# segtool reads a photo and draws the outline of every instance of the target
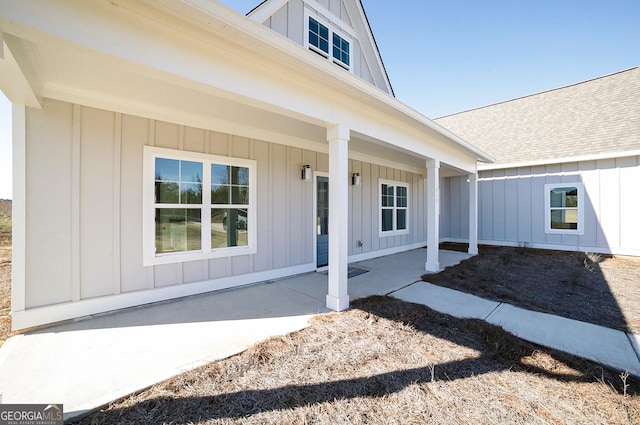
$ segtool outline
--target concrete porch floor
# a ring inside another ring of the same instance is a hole
[[[205,363],[237,354],[259,341],[305,328],[313,315],[326,312],[327,276],[320,273],[310,273],[284,279],[109,313],[12,337],[0,347],[0,403],[60,403],[64,405],[65,419],[80,415],[117,399]],[[426,249],[418,249],[349,265],[368,271],[349,280],[349,294],[351,300],[372,295],[384,295],[416,282],[425,273]],[[469,256],[464,253],[440,250],[440,268],[456,264]]]

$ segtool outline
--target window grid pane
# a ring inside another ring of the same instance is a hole
[[[156,253],[165,253],[195,251],[202,249],[201,238],[201,209],[173,208],[156,208],[155,218],[156,228]]]
[[[309,44],[315,47],[328,54],[329,52],[329,31],[327,27],[319,23],[318,21],[311,17],[309,17]]]
[[[577,187],[564,187],[562,188],[555,188],[551,190],[550,195],[550,207],[578,207],[577,191]]]
[[[250,177],[251,165],[228,165],[224,163],[215,163],[203,156],[203,160],[183,159],[162,157],[160,153],[153,155],[153,181],[147,184],[153,184],[153,202],[147,205],[153,209],[154,219],[153,233],[145,246],[150,248],[155,257],[169,259],[175,254],[176,261],[184,261],[189,258],[204,254],[211,253],[218,248],[227,248],[230,256],[235,247],[249,247],[250,236],[249,231],[256,231],[249,225]],[[207,199],[208,204],[203,204],[203,179],[210,181],[211,200]],[[233,161],[242,164],[251,162],[238,159]],[[226,255],[221,252],[211,257]],[[146,248],[145,259],[150,258]],[[159,260],[161,265],[168,260]]]
[[[211,171],[212,178],[211,191],[211,203],[214,205],[248,205],[249,201],[249,169],[245,167],[229,166],[217,164],[211,164]]]
[[[334,33],[333,36],[333,57],[348,66],[349,66],[349,42],[342,38],[338,34]]]
[[[381,219],[382,221],[382,231],[392,231],[393,229],[393,209],[382,209]]]
[[[382,192],[381,198],[382,206],[385,207],[393,207],[394,205],[394,186],[383,184],[382,187],[381,194]]]
[[[213,249],[248,245],[248,210],[237,208],[212,208],[211,213],[211,244]]]
[[[551,229],[573,230],[577,230],[578,226],[578,210],[575,208],[558,209],[552,208],[551,211]]]
[[[397,225],[397,230],[406,230],[407,227],[406,222],[406,217],[407,213],[406,209],[398,209],[397,212],[397,217],[396,221]]]
[[[394,232],[407,230],[408,204],[408,188],[404,186],[385,183],[381,183],[380,187],[381,199],[381,232]]]
[[[202,204],[202,174],[203,164],[199,162],[178,160],[163,158],[156,158],[155,165],[155,202],[163,204]]]
[[[583,213],[583,202],[579,197],[584,195],[584,186],[580,183],[563,183],[561,184],[551,184],[545,185],[546,209],[546,224],[545,233],[552,233],[583,234],[584,232]]]
[[[397,189],[397,206],[400,207],[406,208],[407,206],[407,188],[402,186],[398,186]]]

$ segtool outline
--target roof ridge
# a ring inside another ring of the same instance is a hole
[[[450,117],[473,111],[491,107],[531,97],[575,86],[592,82],[601,79],[611,77],[615,75],[635,70],[640,68],[640,66],[635,66],[630,68],[618,71],[601,76],[595,77],[575,83],[538,92],[502,101],[493,103],[446,115],[439,117],[433,119],[436,120]]]

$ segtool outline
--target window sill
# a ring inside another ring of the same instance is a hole
[[[379,237],[381,238],[397,236],[408,235],[410,231],[406,230],[402,230],[400,231],[391,231],[379,232]]]

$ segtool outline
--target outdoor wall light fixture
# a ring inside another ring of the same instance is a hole
[[[301,175],[301,179],[304,181],[311,181],[312,179],[312,170],[310,165],[304,165],[302,166]]]
[[[362,184],[362,179],[359,173],[353,173],[352,176],[352,185],[355,186],[361,186]]]

